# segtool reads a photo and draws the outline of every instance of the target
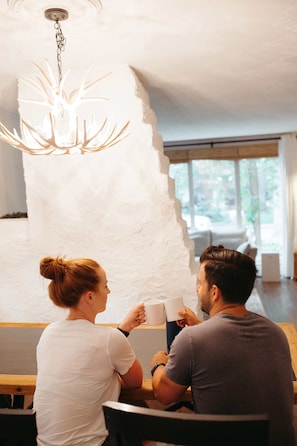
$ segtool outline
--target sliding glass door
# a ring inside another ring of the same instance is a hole
[[[279,166],[277,157],[269,158],[255,158],[236,160],[194,160],[183,163],[170,164],[170,176],[175,179],[176,193],[177,198],[181,201],[183,217],[187,223],[189,233],[205,228],[215,228],[227,229],[246,227],[250,241],[258,247],[257,262],[260,262],[262,252],[280,252],[281,237],[279,193]]]

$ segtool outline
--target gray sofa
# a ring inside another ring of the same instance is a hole
[[[222,245],[227,248],[237,250],[252,257],[255,260],[257,253],[257,248],[249,243],[245,227],[240,229],[225,230],[213,229],[208,229],[198,230],[194,232],[189,233],[189,237],[194,241],[195,247],[195,257],[199,257],[205,248],[211,245]]]

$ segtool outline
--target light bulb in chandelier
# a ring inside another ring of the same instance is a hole
[[[68,16],[68,12],[60,9],[45,10],[45,16],[51,20],[55,20],[59,82],[57,83],[52,70],[47,60],[45,61],[47,68],[47,74],[38,64],[33,63],[41,76],[34,79],[26,78],[20,78],[38,93],[40,99],[21,99],[25,102],[49,108],[49,112],[45,117],[41,126],[34,125],[22,119],[20,123],[20,137],[15,129],[11,133],[0,121],[0,139],[14,147],[32,155],[41,154],[45,155],[52,154],[68,154],[97,152],[113,146],[125,138],[129,122],[121,126],[111,125],[106,117],[99,125],[93,117],[87,121],[78,117],[78,107],[85,103],[91,102],[105,101],[109,99],[98,97],[86,97],[87,93],[96,85],[104,79],[108,74],[91,82],[86,81],[90,68],[88,70],[80,85],[69,92],[65,91],[70,69],[62,76],[61,50],[64,51],[65,40],[58,20],[65,20]]]

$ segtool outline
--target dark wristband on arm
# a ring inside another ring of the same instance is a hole
[[[151,370],[151,374],[153,377],[155,370],[160,366],[164,366],[165,368],[166,364],[162,362],[157,362],[157,364],[156,362]]]
[[[126,331],[121,329],[122,328],[117,327],[117,328],[120,332],[124,334],[125,337],[128,337],[130,333]]]

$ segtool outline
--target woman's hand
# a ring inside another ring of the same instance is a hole
[[[142,324],[146,321],[145,314],[144,304],[142,303],[131,309],[119,326],[120,329],[125,331],[129,333],[132,329]]]
[[[178,312],[178,314],[184,319],[176,321],[177,325],[181,327],[196,325],[202,322],[197,316],[189,307],[185,307],[185,309],[181,311]]]

